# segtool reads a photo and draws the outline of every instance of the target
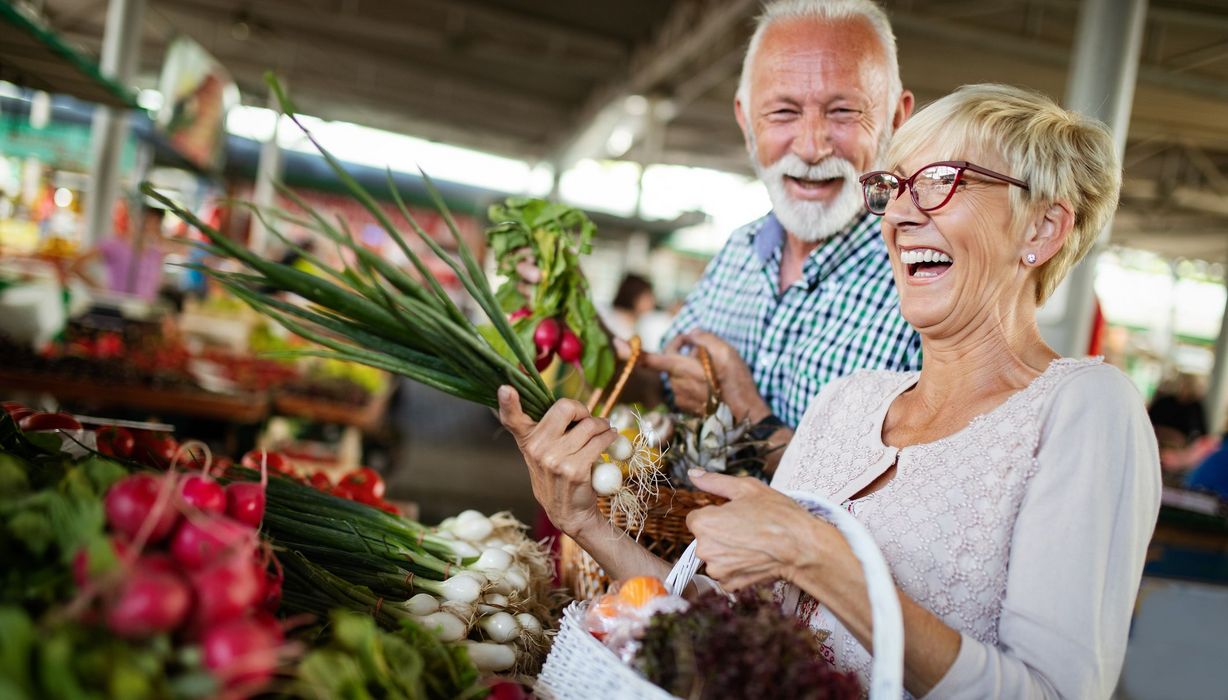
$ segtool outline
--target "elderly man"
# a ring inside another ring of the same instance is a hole
[[[697,358],[680,352],[688,346],[703,346],[711,353],[724,398],[737,416],[759,423],[759,435],[783,443],[824,384],[862,368],[911,369],[919,368],[919,339],[898,312],[898,300],[877,217],[865,211],[857,179],[860,173],[874,169],[893,131],[911,114],[914,97],[900,86],[894,36],[885,14],[869,0],[783,0],[767,5],[746,52],[734,109],[756,172],[769,191],[773,211],[736,231],[709,266],[668,333],[665,353],[645,357],[645,366],[667,373],[677,407],[696,412],[707,398],[708,386]]]

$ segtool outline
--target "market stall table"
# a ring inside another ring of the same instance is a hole
[[[102,409],[121,408],[215,420],[238,424],[258,423],[268,415],[269,399],[262,394],[223,394],[177,388],[147,387],[78,378],[67,379],[49,374],[25,371],[0,370],[0,386],[6,391],[20,391],[51,394],[61,401]]]

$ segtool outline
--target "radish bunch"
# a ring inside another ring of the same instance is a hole
[[[540,321],[534,331],[533,340],[535,351],[535,365],[539,372],[549,366],[556,354],[560,360],[573,366],[582,371],[581,364],[584,348],[583,343],[571,328],[556,318],[545,318]]]
[[[282,573],[268,546],[261,541],[257,531],[263,517],[267,471],[260,483],[233,483],[224,487],[204,472],[184,474],[172,470],[162,474],[137,473],[120,480],[107,491],[104,502],[110,544],[119,565],[108,568],[90,561],[91,550],[81,549],[74,562],[74,573],[81,595],[111,632],[126,639],[142,639],[164,634],[201,647],[204,664],[224,687],[248,692],[258,688],[274,674],[284,642],[281,629],[271,615],[280,603]]]

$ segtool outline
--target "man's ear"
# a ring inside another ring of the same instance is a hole
[[[1059,201],[1051,204],[1036,216],[1024,242],[1024,249],[1021,257],[1025,258],[1029,254],[1033,254],[1037,257],[1034,265],[1038,266],[1045,263],[1059,252],[1073,229],[1075,216],[1069,202]]]
[[[750,134],[749,130],[750,126],[747,121],[746,114],[740,95],[735,95],[733,106],[735,114],[735,118],[741,130],[744,140],[744,145],[749,154],[751,151],[751,147]]]
[[[899,128],[911,115],[915,107],[915,95],[910,91],[905,88],[902,92],[892,117],[892,128],[893,132]]]

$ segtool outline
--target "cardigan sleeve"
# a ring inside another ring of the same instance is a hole
[[[1109,698],[1116,684],[1124,657],[1130,621],[1149,542],[1159,510],[1160,474],[1157,446],[1140,396],[1125,376],[1113,367],[1098,365],[1072,375],[1054,394],[1045,412],[1036,455],[1037,469],[1022,503],[1012,537],[1006,594],[999,623],[997,645],[987,645],[963,634],[957,660],[927,698]]]

